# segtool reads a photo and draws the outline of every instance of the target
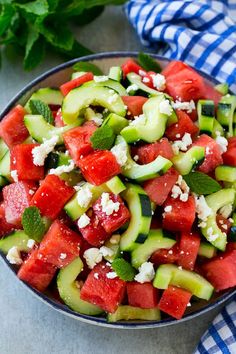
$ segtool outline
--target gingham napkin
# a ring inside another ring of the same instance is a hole
[[[130,0],[125,7],[126,13],[130,21],[136,30],[142,42],[146,46],[155,48],[158,53],[164,55],[169,58],[182,60],[199,69],[215,77],[222,82],[228,82],[232,90],[236,93],[236,0],[189,0],[185,1],[175,0]]]
[[[182,60],[216,78],[220,81],[228,83],[232,91],[236,92],[236,0],[196,0],[192,1],[168,0],[130,0],[125,7],[126,13],[130,21],[136,30],[143,44],[148,47],[154,48],[158,54],[161,54],[168,58]],[[218,353],[231,354],[236,354],[236,295],[233,300],[216,318],[208,330],[203,336],[194,354],[214,354]]]

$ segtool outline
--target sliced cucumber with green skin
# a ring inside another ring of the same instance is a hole
[[[214,120],[212,133],[212,137],[215,138],[219,135],[222,136],[224,136],[224,129],[220,123],[214,118],[213,120]]]
[[[12,179],[11,178],[10,161],[10,151],[8,150],[3,157],[0,162],[0,172],[1,176],[6,178],[8,180]]]
[[[128,74],[127,73],[127,78],[131,85],[136,85],[137,89],[136,91],[140,91],[145,94],[155,96],[159,96],[157,95],[163,94],[158,91],[150,88],[142,82],[142,77],[137,74],[132,72]]]
[[[29,100],[27,102],[25,106],[26,111],[29,113],[31,113],[30,105],[29,104],[30,100],[39,100],[47,104],[52,105],[57,105],[61,106],[63,100],[63,96],[59,90],[55,88],[42,88],[33,93]]]
[[[86,74],[86,72],[80,71],[81,72],[76,72],[72,73],[71,77],[71,81],[72,80],[76,79]]]
[[[0,138],[0,162],[1,160],[9,149],[8,147],[3,140],[3,139]]]
[[[160,174],[164,174],[172,165],[171,161],[161,156],[159,156],[153,161],[152,162],[145,165],[140,165],[135,162],[132,158],[130,154],[130,147],[122,136],[117,136],[116,140],[115,145],[121,144],[125,146],[126,150],[127,161],[125,165],[122,167],[122,175],[132,180],[135,180],[141,182],[149,179],[154,178]]]
[[[211,297],[214,289],[212,285],[204,278],[195,272],[182,269],[175,265],[167,264],[163,264],[158,267],[153,283],[154,287],[161,289],[167,289],[169,285],[173,285],[187,290],[197,297],[208,301]]]
[[[233,205],[235,198],[235,189],[223,189],[210,195],[205,198],[208,205],[212,210],[212,214],[209,216],[205,222],[206,227],[201,227],[201,232],[210,243],[221,251],[225,251],[227,241],[227,237],[226,233],[221,231],[217,224],[216,217],[217,211],[221,208],[229,204]]]
[[[161,229],[156,229],[158,230],[150,230],[149,234],[147,238],[143,244],[138,246],[132,251],[131,256],[131,261],[133,266],[137,269],[150,258],[153,253],[158,250],[163,248],[165,249],[169,249],[177,242],[174,240],[163,236],[163,233]]]
[[[90,81],[84,84],[83,87],[105,87],[113,90],[121,96],[126,96],[127,94],[125,87],[122,85],[117,81],[110,79],[105,81],[100,82]]]
[[[112,113],[110,113],[106,119],[104,121],[102,125],[103,126],[107,125],[111,127],[116,135],[118,135],[121,131],[123,129],[127,126],[128,126],[129,122],[127,119],[116,114]]]
[[[114,66],[110,68],[108,76],[109,78],[110,79],[120,82],[122,78],[122,70],[120,66]]]
[[[151,203],[149,198],[144,190],[138,185],[130,184],[126,184],[127,189],[122,193],[122,198],[127,202],[131,217],[128,227],[125,231],[121,236],[120,247],[122,251],[131,251],[139,244],[144,242],[147,237],[149,233],[151,222],[152,214]]]
[[[217,115],[217,119],[222,126],[226,128],[227,128],[229,137],[233,136],[233,120],[234,112],[236,108],[236,96],[231,95],[227,94],[226,96],[223,96],[218,104]]]
[[[135,307],[127,305],[120,305],[114,313],[110,314],[108,314],[107,318],[108,322],[116,322],[122,320],[128,321],[129,320],[142,320],[151,321],[160,320],[161,318],[160,310],[157,308],[147,309],[143,309],[139,307]]]
[[[209,258],[209,259],[214,257],[215,255],[216,257],[217,250],[214,246],[209,243],[205,242],[201,242],[200,245],[198,252],[198,256],[200,256],[204,257]]]
[[[231,182],[235,182],[236,180],[236,167],[231,166],[221,165],[222,166],[218,166],[215,170],[215,175],[216,179],[220,181]]]
[[[193,146],[186,152],[179,152],[179,154],[173,157],[172,160],[174,166],[181,175],[185,175],[189,173],[202,163],[204,160],[205,155],[205,151],[204,147],[197,146]]]
[[[80,298],[80,289],[76,285],[76,279],[83,269],[83,263],[79,257],[76,259],[63,269],[60,270],[57,277],[57,285],[60,296],[66,305],[76,312],[84,314],[93,316],[101,314],[103,310],[96,306],[85,301]]]
[[[7,254],[9,250],[13,247],[17,247],[19,251],[26,252],[30,251],[29,250],[29,246],[28,248],[27,244],[30,239],[30,238],[24,231],[20,230],[12,233],[0,240],[0,251],[4,253],[5,254]]]
[[[43,143],[43,139],[49,139],[53,137],[54,136],[58,136],[59,138],[57,145],[59,145],[63,144],[63,133],[69,130],[82,124],[83,123],[83,119],[77,119],[74,123],[74,124],[63,126],[65,127],[56,127],[46,122],[46,121],[43,116],[39,115],[25,115],[24,120],[25,125],[33,139],[40,143]]]
[[[105,242],[104,246],[108,248],[113,251],[113,254],[109,256],[109,255],[104,256],[104,259],[111,263],[113,262],[113,260],[119,257],[120,257],[120,244],[119,246],[120,240],[120,235],[118,234],[114,234],[112,237]],[[117,243],[113,243],[115,242],[110,240],[116,240]]]
[[[161,103],[166,100],[165,95],[161,94],[156,97],[150,98],[143,106],[143,113],[144,117],[142,119],[138,119],[131,121],[130,125],[124,128],[121,132],[121,134],[128,143],[132,143],[141,140],[151,143],[156,141],[160,139],[164,134],[169,116],[165,114],[161,113],[159,108]]]
[[[201,133],[211,134],[213,130],[214,122],[215,110],[214,101],[210,100],[199,100],[197,104],[198,119],[199,127]]]
[[[228,94],[229,87],[227,83],[223,83],[219,84],[214,87],[216,91],[217,91],[221,94],[224,95]]]
[[[120,96],[118,94],[115,100],[113,100],[114,92],[111,93],[109,88],[100,86],[89,86],[83,85],[71,91],[70,91],[68,95],[64,98],[62,108],[62,116],[65,123],[70,124],[75,123],[80,114],[82,110],[90,105],[98,105],[108,109],[109,111],[117,114],[123,117],[126,113],[126,109],[124,104]]]
[[[124,184],[118,176],[115,176],[112,178],[107,182],[106,181],[106,185],[111,192],[117,195],[124,191],[126,188],[125,184]]]

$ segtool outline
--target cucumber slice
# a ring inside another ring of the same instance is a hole
[[[150,230],[150,232],[147,238],[143,244],[136,247],[132,252],[131,257],[132,261],[132,265],[137,269],[145,262],[149,259],[154,252],[161,248],[168,249],[172,247],[176,242],[175,240],[165,237],[163,237],[163,233],[161,229],[156,229],[158,230]]]
[[[113,100],[114,95],[109,88],[105,87],[93,86],[95,87],[83,85],[71,91],[64,99],[62,107],[62,112],[63,120],[68,124],[74,123],[76,121],[82,110],[92,104],[102,106],[106,108],[111,112],[115,113],[123,117],[126,113],[126,109],[124,104],[120,96],[118,94],[117,99]]]
[[[129,124],[129,121],[125,118],[113,113],[110,113],[106,119],[104,121],[102,125],[103,126],[107,125],[111,127],[116,135],[118,135],[121,131],[123,129]]]
[[[8,148],[8,147],[3,140],[3,139],[0,138],[0,162],[1,160],[9,149]]]
[[[198,252],[198,256],[200,256],[204,257],[209,258],[209,259],[214,257],[215,255],[216,257],[217,250],[214,246],[209,243],[205,242],[201,242],[200,245]]]
[[[215,138],[219,135],[222,136],[224,136],[224,129],[220,123],[214,118],[213,120],[214,122],[213,124],[212,137]]]
[[[34,99],[35,100],[39,100],[47,104],[52,105],[57,105],[61,106],[63,100],[63,96],[60,91],[60,90],[53,88],[42,88],[33,93],[29,100],[27,102],[25,106],[26,111],[29,113],[31,113],[30,105],[29,104],[30,100]]]
[[[100,308],[85,301],[80,298],[80,291],[76,285],[76,279],[83,269],[83,263],[79,257],[63,269],[60,270],[57,277],[57,285],[60,296],[66,305],[75,311],[84,314],[93,316],[101,314],[103,312]]]
[[[222,126],[228,130],[228,135],[229,137],[233,136],[233,120],[234,112],[236,108],[236,96],[231,95],[227,94],[226,96],[223,96],[218,104],[217,115],[217,119]]]
[[[7,254],[10,249],[15,246],[16,247],[20,250],[18,251],[27,252],[29,251],[27,244],[30,238],[24,231],[19,230],[12,233],[0,240],[0,251],[4,253],[5,254]]]
[[[138,243],[143,243],[147,237],[150,229],[152,213],[151,204],[150,200],[145,191],[138,185],[130,184],[126,184],[127,189],[122,193],[122,196],[125,200],[127,202],[131,217],[128,227],[125,232],[121,236],[120,247],[122,251],[132,251],[136,247]]]
[[[117,136],[116,140],[115,145],[121,144],[125,147],[126,151],[127,159],[126,166],[125,164],[122,168],[122,174],[126,177],[133,180],[139,181],[144,181],[155,177],[159,175],[159,174],[163,174],[172,166],[172,162],[167,159],[162,157],[163,156],[158,156],[154,161],[148,164],[144,165],[140,165],[135,162],[131,157],[130,152],[130,147],[122,136]]]
[[[172,160],[173,163],[178,172],[182,175],[185,175],[189,173],[198,166],[204,161],[205,154],[205,150],[204,147],[197,146],[193,146],[186,152],[179,152],[179,154],[173,157]]]
[[[117,195],[124,191],[126,188],[125,184],[124,184],[118,176],[116,176],[112,178],[107,182],[106,181],[106,185],[111,192]]]
[[[0,175],[8,180],[12,179],[11,178],[10,169],[10,151],[8,150],[3,157],[0,162]]]
[[[110,68],[108,76],[109,78],[110,79],[120,82],[122,78],[122,70],[120,66],[114,66]]]
[[[116,322],[120,320],[126,320],[124,321],[133,320],[146,320],[152,321],[150,320],[156,321],[161,319],[160,309],[156,308],[148,309],[143,309],[139,307],[135,307],[127,305],[122,305],[118,307],[118,308],[114,313],[110,314],[108,314],[107,318],[108,322]]]
[[[141,91],[142,94],[150,95],[155,96],[161,95],[163,94],[158,91],[150,88],[142,82],[141,76],[140,76],[137,74],[132,72],[128,74],[127,73],[127,78],[131,85],[136,85],[137,89],[136,91]],[[135,94],[135,91],[132,93]],[[131,93],[130,91],[129,95]]]
[[[78,78],[86,74],[86,72],[81,71],[79,72],[73,72],[71,76],[71,80],[77,79]]]
[[[211,297],[214,289],[212,285],[204,278],[198,274],[192,271],[189,271],[179,268],[176,265],[164,264],[159,266],[156,273],[153,284],[155,288],[162,289],[167,289],[169,285],[173,285],[187,290],[197,297],[202,299],[209,300]]]
[[[161,113],[159,109],[160,103],[166,100],[165,95],[161,94],[156,97],[150,98],[143,106],[143,115],[141,119],[139,118],[135,120],[131,121],[130,125],[124,128],[121,132],[121,134],[128,143],[132,143],[141,140],[151,143],[156,141],[160,139],[164,134],[166,126],[168,119],[168,115]]]
[[[216,219],[216,215],[218,210],[223,207],[229,204],[233,205],[235,198],[235,189],[223,189],[210,195],[205,198],[208,205],[212,210],[212,214],[208,217],[205,223],[206,227],[201,227],[201,232],[210,243],[214,246],[222,251],[226,249],[227,237],[226,233],[221,231],[217,224]],[[214,235],[214,237],[211,236]]]
[[[117,81],[110,79],[109,80],[100,82],[90,81],[84,84],[83,83],[83,87],[105,87],[113,90],[116,92],[121,96],[126,96],[127,94],[126,89]]]
[[[104,246],[112,250],[113,252],[114,253],[110,256],[108,255],[103,257],[109,262],[112,263],[114,259],[118,258],[120,255],[120,244],[119,246],[120,240],[120,235],[118,234],[114,234],[112,237],[105,242]],[[116,243],[113,242],[115,241]]]
[[[203,133],[211,135],[212,131],[213,131],[214,121],[215,110],[214,101],[210,100],[199,100],[197,105],[198,119],[200,132]]]
[[[220,181],[231,182],[235,182],[236,180],[236,167],[231,166],[221,165],[222,166],[218,166],[215,170],[215,175],[216,179]]]
[[[223,83],[219,84],[214,87],[216,91],[217,91],[221,94],[224,95],[228,94],[229,87],[227,83]]]
[[[63,144],[63,133],[73,128],[82,124],[83,120],[81,119],[75,120],[74,124],[63,126],[65,127],[56,127],[46,122],[46,121],[43,116],[39,115],[25,115],[24,120],[26,126],[30,134],[37,142],[42,143],[43,143],[43,139],[49,139],[53,137],[54,136],[58,136],[59,138],[57,145]]]

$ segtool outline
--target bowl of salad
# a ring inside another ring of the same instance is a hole
[[[123,328],[144,328],[165,326],[193,318],[214,308],[236,294],[236,197],[236,97],[229,91],[227,86],[179,61],[170,61],[158,56],[134,53],[113,52],[94,55],[60,65],[42,75],[24,88],[9,104],[1,114],[0,131],[0,253],[2,261],[14,272],[21,283],[40,299],[58,311],[81,321],[108,327]]]

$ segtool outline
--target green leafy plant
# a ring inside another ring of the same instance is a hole
[[[41,217],[40,212],[38,208],[34,206],[32,206],[25,209],[22,216],[22,222],[23,228],[26,234],[36,241],[39,242],[41,241],[42,237],[45,232],[45,226]]]
[[[135,269],[131,266],[131,264],[126,261],[122,258],[118,258],[114,260],[111,265],[114,271],[115,271],[119,278],[125,281],[132,281],[134,278],[136,273]]]
[[[76,40],[70,28],[71,22],[81,26],[93,21],[96,17],[100,15],[106,5],[120,5],[126,2],[126,0],[37,0],[33,1],[21,0],[16,1],[12,0],[0,0],[0,48],[4,46],[12,46],[18,53],[22,53],[24,57],[23,63],[25,70],[30,70],[34,68],[43,60],[46,50],[52,50],[62,54],[68,58],[72,58],[90,54],[92,51],[84,46]]]
[[[191,190],[192,191],[198,194],[200,194],[207,195],[218,191],[222,188],[221,187],[219,183],[209,176],[201,172],[190,172],[189,174],[184,176],[185,181],[188,185]]]
[[[34,114],[38,115],[42,115],[46,121],[50,124],[53,124],[54,120],[52,113],[48,105],[43,102],[39,100],[35,100],[31,99],[29,105],[30,105],[31,113]]]

